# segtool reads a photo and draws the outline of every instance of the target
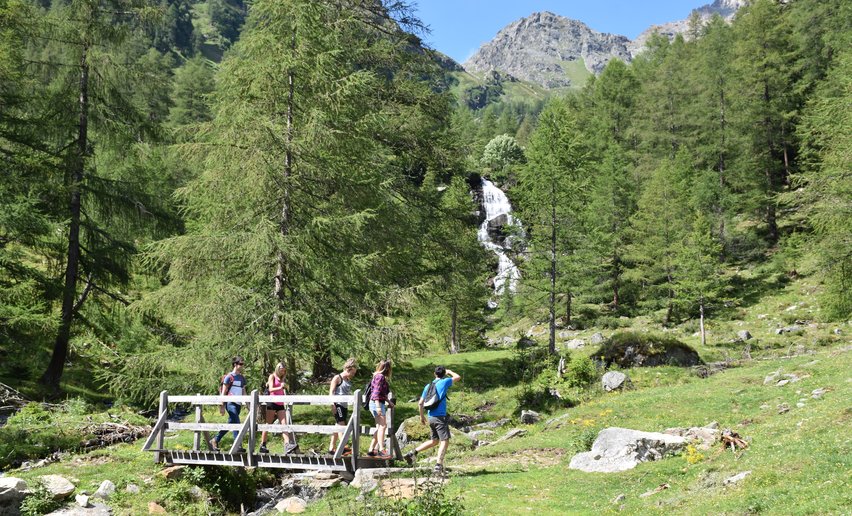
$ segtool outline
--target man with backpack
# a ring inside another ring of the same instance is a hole
[[[412,466],[418,453],[438,445],[439,445],[437,463],[433,471],[439,475],[444,472],[443,463],[450,437],[449,419],[447,413],[447,392],[457,382],[461,380],[461,376],[454,372],[442,366],[437,366],[434,372],[436,378],[429,384],[425,386],[418,404],[421,422],[423,425],[427,424],[424,409],[428,414],[428,422],[431,432],[431,440],[424,442],[411,451],[405,454],[404,459]]]
[[[242,373],[244,365],[244,359],[239,355],[232,358],[233,370],[222,378],[219,394],[225,396],[240,396],[246,394],[246,381]],[[225,402],[220,405],[220,414],[224,415],[227,411],[229,424],[240,424],[239,416],[241,409],[241,404],[234,402]],[[223,436],[227,434],[227,430],[220,430],[216,437],[209,441],[210,446],[217,451],[219,450],[219,444]],[[243,447],[238,447],[236,451],[240,453],[245,451]],[[235,440],[238,435],[236,430],[232,432]]]

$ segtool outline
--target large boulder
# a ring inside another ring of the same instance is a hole
[[[46,475],[38,477],[42,484],[52,496],[56,500],[63,500],[69,497],[75,490],[75,485],[65,478],[59,475]]]
[[[22,479],[15,477],[0,477],[0,514],[14,516],[19,514],[20,504],[29,492],[27,482]]]
[[[522,410],[521,415],[521,422],[525,424],[533,424],[538,423],[541,417],[540,414],[534,411],[530,410]]]
[[[643,462],[657,460],[680,451],[687,444],[687,438],[654,432],[648,432],[614,427],[602,430],[594,442],[591,451],[579,453],[572,458],[568,468],[589,472],[616,472],[628,470]]]
[[[609,392],[623,388],[628,380],[628,376],[622,372],[616,371],[609,371],[602,376],[602,386],[606,392]]]
[[[696,351],[686,344],[670,337],[638,332],[620,332],[615,334],[600,347],[593,357],[601,357],[606,367],[616,364],[619,368],[644,367],[670,365],[687,367],[704,364]]]
[[[697,443],[696,447],[701,450],[709,450],[719,441],[721,434],[718,423],[714,422],[702,427],[678,428],[670,428],[663,431],[663,433],[683,437],[689,441]]]

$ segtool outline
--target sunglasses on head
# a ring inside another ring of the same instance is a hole
[[[242,365],[240,366],[244,365],[244,362],[236,362],[235,365]]]

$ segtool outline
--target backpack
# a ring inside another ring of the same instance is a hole
[[[229,372],[222,377],[220,381],[218,392],[217,394],[221,392],[221,385],[227,385],[227,389],[224,395],[229,395],[231,388],[233,384],[233,375]],[[227,381],[230,376],[230,382]]]
[[[426,386],[426,391],[423,397],[424,401],[424,405],[423,405],[426,410],[431,410],[435,409],[440,405],[444,398],[438,396],[436,385],[437,381],[434,381]]]
[[[364,396],[362,403],[361,403],[364,410],[369,410],[370,399],[372,392],[372,379],[367,382],[364,388],[364,392],[363,396]]]

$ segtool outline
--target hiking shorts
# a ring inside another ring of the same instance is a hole
[[[286,406],[282,403],[268,403],[266,406],[266,410],[269,411],[275,412],[282,411],[286,410]]]
[[[346,424],[348,421],[348,406],[341,404],[333,404],[334,416],[336,423],[341,424]]]
[[[447,441],[450,439],[450,433],[449,420],[448,416],[430,416],[428,419],[429,426],[431,430],[431,436],[432,440]]]

